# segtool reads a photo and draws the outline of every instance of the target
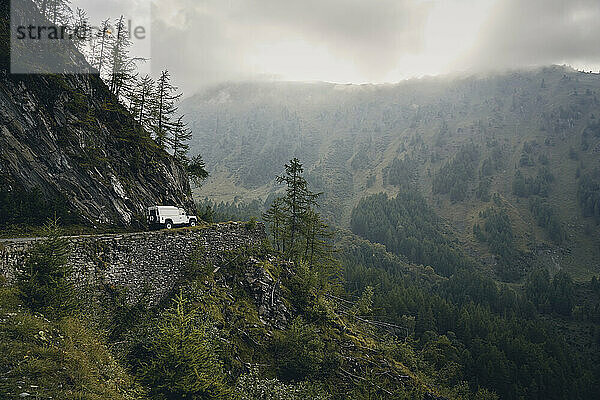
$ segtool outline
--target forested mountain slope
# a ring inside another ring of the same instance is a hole
[[[272,178],[281,172],[281,165],[293,156],[300,158],[306,166],[308,180],[316,191],[322,192],[323,213],[337,226],[354,228],[372,199],[360,200],[372,194],[384,192],[393,198],[399,191],[420,192],[465,250],[494,269],[504,260],[516,257],[522,265],[501,278],[514,281],[531,267],[531,258],[556,270],[565,268],[577,277],[587,279],[598,270],[600,259],[597,227],[599,189],[600,113],[600,77],[596,74],[579,72],[566,67],[553,66],[540,69],[463,77],[424,78],[391,85],[338,85],[334,84],[269,82],[226,84],[207,90],[185,101],[182,108],[190,117],[194,134],[192,150],[204,154],[213,177],[197,192],[197,197],[228,201],[260,199],[263,203],[277,189]],[[391,221],[392,235],[397,221]]]

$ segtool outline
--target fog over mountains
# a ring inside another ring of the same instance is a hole
[[[518,246],[532,251],[541,243],[555,244],[547,231],[536,222],[528,197],[540,195],[560,216],[570,250],[558,258],[586,276],[600,259],[595,225],[581,197],[581,181],[576,175],[593,174],[598,165],[599,140],[596,125],[600,79],[597,74],[582,73],[565,67],[551,67],[502,73],[418,79],[391,85],[345,85],[322,83],[258,82],[219,85],[185,100],[181,110],[188,115],[194,135],[191,143],[192,151],[204,155],[212,176],[196,194],[197,198],[208,197],[216,201],[253,200],[268,201],[277,190],[273,177],[281,173],[283,163],[295,156],[304,162],[309,181],[318,192],[323,192],[322,211],[335,226],[350,227],[352,211],[365,196],[382,192],[394,197],[409,181],[450,224],[464,242],[484,253],[490,250],[473,238],[473,226],[481,220],[479,214],[490,206],[492,196],[500,196],[502,208],[510,214]],[[536,180],[542,170],[553,176],[542,193],[523,193],[515,191],[515,177],[522,176],[527,182]],[[467,146],[472,146],[472,160],[462,160]]]
[[[157,73],[168,64],[188,95],[201,88],[228,81],[274,77],[290,81],[323,81],[343,83],[367,83],[397,82],[403,79],[463,71],[487,71],[566,63],[582,70],[600,71],[600,51],[598,47],[600,8],[596,0],[531,0],[526,2],[515,0],[381,0],[375,8],[368,0],[310,0],[302,2],[261,1],[176,0],[157,4],[153,12],[152,37],[152,66]]]
[[[148,400],[182,399],[357,400],[446,400],[597,399],[600,376],[600,75],[599,29],[600,5],[597,0],[329,0],[296,2],[272,0],[173,0],[168,2],[67,0],[0,0],[0,163],[0,398]],[[74,32],[90,23],[104,22],[88,36],[47,48],[65,67],[56,69],[38,51],[42,42],[10,42],[12,22],[22,26],[68,25]],[[149,28],[153,18],[152,38],[129,42],[126,25]],[[140,46],[151,50],[151,62],[137,67]],[[71,67],[93,67],[99,72],[70,74]],[[14,74],[15,59],[25,63],[27,74]]]

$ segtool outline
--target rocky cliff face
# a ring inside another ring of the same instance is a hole
[[[139,129],[97,76],[90,75],[72,76],[13,76],[3,73],[0,78],[0,189],[5,191],[38,189],[48,196],[63,198],[83,219],[95,223],[127,225],[149,205],[158,204],[189,205],[189,185],[185,170],[163,151],[157,148],[149,137]]]
[[[83,222],[107,224],[129,225],[150,205],[156,204],[192,206],[188,179],[185,170],[165,152],[157,147],[148,134],[139,127],[97,75],[11,75],[8,70],[8,52],[6,45],[8,30],[8,2],[3,1],[1,6],[3,16],[0,20],[2,47],[0,69],[0,177],[0,192],[40,190],[48,198],[60,198]]]

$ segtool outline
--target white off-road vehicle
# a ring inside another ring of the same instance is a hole
[[[171,229],[176,226],[196,226],[198,221],[197,217],[192,215],[187,215],[186,211],[182,208],[171,206],[153,206],[148,208],[148,223],[151,228],[162,228]]]

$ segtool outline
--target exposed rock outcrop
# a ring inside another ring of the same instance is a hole
[[[97,75],[90,74],[74,75],[11,75],[8,71],[8,51],[7,47],[8,17],[1,17],[0,22],[2,46],[0,72],[0,171],[0,192],[39,190],[47,197],[61,199],[84,223],[129,225],[143,214],[146,207],[153,204],[176,205],[192,208],[188,178],[185,169],[164,151],[158,148],[149,135],[139,126]],[[0,6],[2,16],[8,16],[8,2],[3,1]],[[19,0],[32,6],[31,12],[36,12],[33,4],[28,0]],[[68,51],[77,52],[74,47]]]

